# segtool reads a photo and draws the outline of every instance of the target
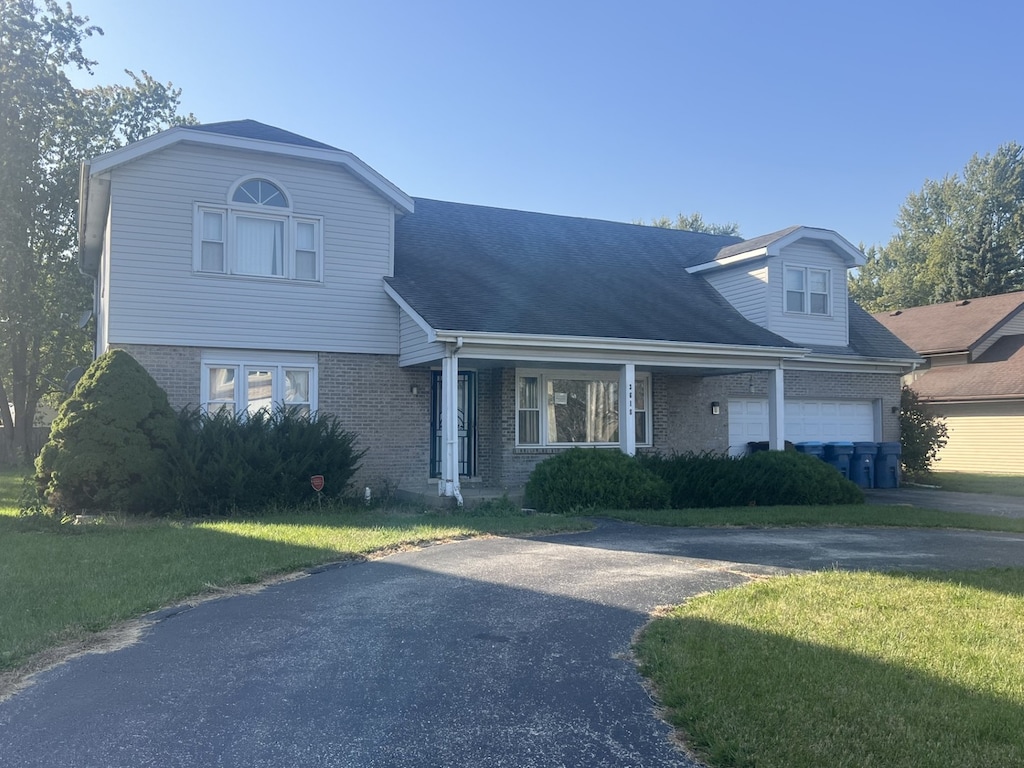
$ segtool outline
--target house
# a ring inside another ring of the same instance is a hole
[[[945,417],[949,435],[947,445],[939,452],[937,470],[1014,474],[1024,474],[1024,295],[1023,291],[987,297],[906,309],[874,315],[882,324],[916,351],[926,362],[906,379],[922,400],[936,413]]]
[[[84,163],[81,187],[81,269],[96,280],[97,352],[116,347],[130,351],[166,390],[173,405],[247,411],[281,402],[302,410],[331,412],[368,448],[359,482],[456,496],[467,483],[516,491],[538,461],[572,446],[616,448],[626,452],[743,451],[749,441],[850,440],[898,440],[899,380],[915,361],[914,353],[848,299],[846,272],[864,260],[859,250],[833,231],[797,226],[751,240],[409,197],[353,154],[271,126],[246,120],[173,128]]]

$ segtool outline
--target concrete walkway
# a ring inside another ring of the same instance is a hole
[[[659,720],[630,655],[631,640],[656,606],[677,603],[699,593],[736,586],[754,576],[834,567],[864,569],[1024,566],[1024,534],[912,529],[679,529],[601,522],[595,531],[533,539],[477,539],[430,547],[352,566],[330,568],[258,591],[155,614],[126,648],[79,657],[39,675],[33,685],[0,704],[0,765],[4,768],[154,766],[420,768],[696,767],[672,741],[670,728]]]
[[[867,503],[882,504],[903,504],[946,511],[1024,518],[1024,497],[1006,496],[954,492],[914,487],[902,487],[897,489],[873,489],[865,492]]]

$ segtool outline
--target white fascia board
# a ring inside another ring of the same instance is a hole
[[[436,341],[461,343],[465,345],[497,348],[516,348],[533,350],[570,351],[595,353],[602,352],[613,352],[633,354],[674,355],[702,355],[719,359],[733,357],[753,358],[792,359],[801,358],[810,353],[807,348],[753,346],[663,341],[657,340],[506,334],[443,330],[436,330]]]
[[[800,240],[807,239],[825,242],[847,262],[850,268],[861,266],[865,263],[865,257],[863,253],[835,231],[808,227],[801,227],[763,247],[740,253],[724,258],[688,267],[686,271],[693,274],[715,269],[720,269],[758,258],[779,256],[782,249]]]
[[[762,247],[751,251],[745,252],[721,259],[692,266],[686,268],[687,273],[694,274],[713,269],[726,267],[735,265],[735,264],[763,257],[769,255],[768,248]]]
[[[95,277],[101,260],[110,198],[110,184],[108,178],[96,178],[90,172],[90,168],[88,162],[83,162],[81,167],[79,189],[78,263],[80,272],[90,277]]]
[[[867,372],[892,373],[907,373],[919,366],[921,361],[910,359],[872,358],[837,356],[825,356],[811,354],[801,359],[792,361],[787,361],[786,368],[790,370],[846,371],[863,373]]]
[[[421,315],[415,311],[393,287],[384,280],[383,284],[385,292],[399,307],[405,313],[426,333],[428,341],[433,342],[438,341],[437,333]]]
[[[403,213],[413,213],[414,201],[396,186],[353,154],[343,150],[332,150],[190,130],[186,127],[177,126],[94,158],[91,162],[91,175],[100,174],[149,154],[179,143],[186,143],[256,152],[343,166],[392,203]]]

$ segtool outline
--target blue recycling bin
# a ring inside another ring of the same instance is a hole
[[[883,442],[878,445],[878,450],[875,465],[875,488],[883,488],[890,489],[899,487],[901,446],[900,442]]]
[[[825,460],[824,451],[824,443],[817,441],[808,441],[804,442],[800,442],[795,444],[796,451],[817,457],[823,461]]]
[[[851,460],[850,479],[862,488],[869,489],[874,488],[875,476],[875,461],[878,451],[878,442],[854,442],[854,450]]]
[[[854,444],[851,442],[829,442],[824,445],[824,457],[825,461],[836,468],[845,478],[850,479],[850,474],[851,458],[854,451]]]

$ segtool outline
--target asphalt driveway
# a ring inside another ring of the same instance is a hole
[[[331,568],[251,594],[210,601],[186,610],[162,612],[128,648],[76,658],[39,676],[34,685],[0,704],[0,766],[507,766],[694,766],[671,741],[670,729],[659,720],[629,656],[630,640],[655,606],[679,602],[697,593],[742,584],[752,575],[825,568],[959,568],[1024,564],[1024,535],[954,531],[867,529],[756,530],[672,529],[603,522],[592,532],[533,539],[479,539],[432,547],[353,566]]]

